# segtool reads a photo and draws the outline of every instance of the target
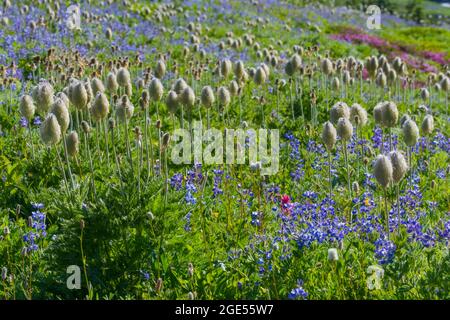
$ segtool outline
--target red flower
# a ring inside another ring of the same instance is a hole
[[[290,202],[290,197],[288,195],[284,195],[281,197],[281,201],[283,205],[289,204]]]
[[[291,208],[290,197],[288,195],[284,195],[282,196],[281,197],[281,209],[284,214],[290,214],[291,210]]]

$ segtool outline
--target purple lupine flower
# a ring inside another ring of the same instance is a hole
[[[378,260],[379,264],[387,264],[392,262],[395,254],[396,248],[395,244],[391,241],[385,236],[384,235],[375,241],[376,250],[375,251],[375,256]]]
[[[42,122],[40,117],[38,116],[36,116],[33,121],[33,125],[38,126],[40,126]]]
[[[303,286],[303,282],[302,280],[298,280],[297,282],[297,286],[289,292],[288,299],[294,300],[299,299],[307,300],[308,294],[304,289]]]

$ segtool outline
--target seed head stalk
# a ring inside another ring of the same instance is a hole
[[[65,186],[66,188],[67,196],[70,197],[69,185],[67,179],[65,171],[62,160],[61,159],[57,145],[55,143],[55,151],[57,155],[58,162],[60,166],[61,171],[64,181]]]
[[[84,142],[86,146],[86,149],[89,160],[89,164],[91,173],[91,179],[92,189],[94,192],[94,197],[96,197],[96,190],[95,185],[94,172],[90,148],[89,143],[88,145],[87,133],[84,133]]]
[[[114,134],[114,130],[115,129],[111,128],[111,139],[113,151],[113,155],[116,168],[116,173],[118,176],[120,182],[121,188],[122,196],[125,197],[125,193],[123,183],[120,166],[118,161],[115,144]]]
[[[133,167],[131,149],[129,137],[128,126],[128,119],[125,115],[125,136],[126,140],[127,156],[130,163],[131,170],[132,174],[134,172]]]
[[[183,130],[184,128],[184,107],[182,103],[181,106],[181,110],[180,125]]]
[[[104,133],[106,149],[107,161],[108,169],[110,166],[109,149],[108,137],[107,128],[106,118],[105,118],[102,125],[103,125],[104,129]]]
[[[28,126],[28,133],[31,146],[31,151],[33,161],[35,158],[35,154],[33,138],[31,124],[29,121]]]
[[[328,171],[329,179],[329,198],[331,201],[332,195],[332,178],[331,171],[332,163],[331,150],[332,149],[328,150],[328,157],[329,173]]]
[[[152,175],[153,167],[153,150],[151,150],[152,146],[151,145],[151,134],[150,137],[150,144],[149,141],[148,125],[149,113],[148,108],[145,108],[144,130],[144,135],[146,152],[147,172],[147,179]],[[173,114],[172,117],[173,119]]]
[[[158,131],[158,140],[159,152],[158,157],[159,155],[159,164],[161,167],[162,163],[161,160],[162,152],[161,135],[161,129],[159,126]]]
[[[100,122],[97,122],[95,128],[96,126],[96,143],[97,151],[99,158],[100,164],[102,161],[102,156],[101,154],[99,140],[100,132],[99,125],[100,127]]]
[[[294,103],[293,99],[292,88],[292,77],[289,82],[290,82],[290,102],[291,106],[292,116],[293,121],[295,121]]]
[[[67,163],[68,171],[68,173],[70,177],[72,189],[73,190],[75,189],[75,185],[71,169],[69,158],[68,154],[67,147],[66,139],[63,138],[63,145],[65,157],[65,159]]]
[[[388,208],[387,191],[387,187],[384,188],[384,192],[385,208],[385,216],[386,222],[385,220],[386,226],[386,231],[389,239],[390,228],[389,227],[389,213]]]
[[[141,139],[140,137],[137,137],[136,143],[138,148],[139,156],[138,166],[137,180],[138,194],[138,198],[140,201],[141,187],[141,169],[143,157],[143,153]]]
[[[348,160],[348,156],[347,145],[346,141],[343,141],[343,145],[344,151],[345,162],[347,173],[348,191],[349,189],[350,201],[352,198],[352,194],[350,178],[350,173]]]

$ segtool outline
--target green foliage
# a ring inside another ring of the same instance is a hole
[[[185,77],[198,96],[203,85],[228,86],[230,80],[212,74],[219,57],[243,58],[246,68],[257,67],[264,59],[248,46],[218,52],[217,45],[232,30],[234,38],[253,33],[262,49],[272,46],[280,58],[278,65],[272,66],[268,83],[259,87],[250,79],[225,110],[216,104],[209,109],[212,128],[241,128],[240,116],[252,128],[280,129],[281,139],[280,170],[276,175],[263,177],[248,164],[242,165],[176,165],[169,160],[167,169],[158,137],[179,127],[181,109],[171,116],[164,103],[151,100],[149,107],[149,132],[140,137],[133,128],[145,129],[145,110],[140,107],[141,90],[134,85],[131,100],[136,110],[127,125],[117,122],[114,130],[106,129],[107,140],[102,132],[107,123],[91,122],[92,131],[85,135],[79,126],[78,115],[89,122],[88,112],[79,112],[71,106],[72,127],[81,137],[78,156],[66,158],[63,146],[47,147],[40,140],[38,127],[32,124],[30,131],[19,124],[19,86],[14,92],[7,87],[0,92],[0,266],[6,266],[9,277],[0,283],[0,297],[7,299],[186,299],[189,291],[199,299],[286,299],[301,278],[309,299],[449,299],[450,261],[446,240],[438,237],[448,219],[450,182],[448,176],[440,177],[448,165],[448,153],[436,147],[434,133],[442,133],[448,140],[449,132],[443,96],[434,106],[436,131],[422,143],[434,144],[436,153],[420,147],[414,154],[413,166],[419,178],[412,191],[421,193],[415,206],[405,207],[404,224],[390,236],[396,247],[392,261],[382,266],[385,272],[379,288],[371,290],[369,267],[379,264],[375,242],[381,238],[380,231],[350,233],[341,240],[314,241],[300,246],[299,235],[316,218],[307,209],[298,215],[293,227],[283,224],[295,216],[281,207],[281,195],[289,195],[291,203],[321,208],[320,202],[328,196],[330,182],[333,189],[333,215],[346,223],[345,228],[355,227],[350,220],[355,215],[363,216],[361,205],[349,197],[348,182],[359,182],[362,203],[373,201],[373,214],[382,214],[385,195],[370,176],[370,163],[381,150],[373,146],[374,129],[373,108],[381,100],[399,98],[394,84],[384,91],[353,73],[354,83],[345,85],[338,73],[325,77],[320,70],[320,59],[327,55],[334,60],[353,56],[360,61],[379,52],[368,44],[354,44],[330,39],[330,35],[348,30],[348,21],[329,21],[312,12],[300,19],[301,5],[316,5],[315,1],[292,1],[293,7],[285,6],[271,13],[269,22],[254,26],[245,23],[243,12],[258,17],[258,7],[231,1],[234,12],[217,12],[213,6],[203,12],[212,19],[202,24],[200,48],[206,51],[205,59],[187,43],[189,32],[176,26],[187,26],[194,16],[163,17],[160,24],[170,30],[151,37],[137,32],[116,32],[112,39],[126,38],[126,43],[139,48],[148,44],[155,47],[155,52],[143,52],[144,62],[141,67],[128,52],[133,82],[147,67],[153,70],[160,54],[170,53],[168,72],[173,73],[163,80],[166,94],[176,77]],[[341,140],[332,151],[333,178],[329,181],[324,149],[320,149],[322,124],[330,119],[330,106],[339,101],[361,104],[369,113],[368,125],[358,128],[357,137],[367,140],[367,149],[359,155],[358,144],[350,155],[350,169],[345,169]],[[417,49],[445,51],[449,33],[438,28],[421,26],[382,30],[378,35],[395,43],[415,45]],[[47,235],[38,239],[38,249],[25,253],[25,236],[34,229],[29,217],[34,213],[33,203],[43,203]],[[118,15],[117,20],[133,27],[141,19],[152,21],[160,4],[135,1],[127,8],[134,16]],[[290,56],[294,45],[301,45],[305,51],[301,59],[314,73],[311,78],[298,72],[290,79],[284,72],[284,64]],[[110,53],[111,43],[103,37],[102,27],[95,25],[92,52],[100,50],[95,58],[104,65],[127,52]],[[414,91],[414,102],[398,100],[399,115],[408,113],[419,121],[425,116],[419,109],[419,92]],[[428,247],[416,238],[407,219],[416,219],[425,232],[430,230],[438,238]],[[81,290],[69,290],[67,267],[75,265],[81,269]],[[395,1],[344,1],[349,6],[376,4],[391,12],[397,9]],[[26,78],[33,74],[31,53],[17,63]],[[206,121],[207,110],[196,103],[190,114],[194,120]],[[42,69],[39,76],[54,77],[57,92],[68,84]],[[410,7],[412,19],[423,20],[422,7],[415,4]],[[409,174],[400,184],[401,196],[406,197],[411,186]],[[400,126],[392,129],[401,150],[405,150]],[[283,136],[289,132],[298,140],[298,161],[291,142]],[[201,65],[205,70],[198,81],[191,75],[192,68]],[[390,208],[394,207],[396,194],[393,187],[386,192]],[[328,261],[329,248],[338,248],[339,261]],[[179,189],[170,185],[170,179],[180,173],[182,182]],[[85,44],[86,34],[79,32],[72,39],[77,44]],[[340,78],[340,89],[330,88],[331,77]],[[153,151],[152,159],[146,158],[146,136]],[[86,63],[84,77],[98,70]],[[286,80],[286,86],[277,91],[275,80]],[[192,49],[188,56],[183,56],[184,45]],[[260,213],[258,223],[252,223],[255,211]],[[127,131],[130,139],[129,157],[125,136]],[[196,191],[188,190],[187,181],[193,182]],[[71,58],[61,47],[56,52]],[[304,195],[308,192],[317,195],[317,200]],[[177,5],[187,11],[188,7],[178,0]],[[154,125],[161,119],[161,133]],[[28,81],[25,93],[35,83]],[[109,116],[114,118],[115,103]],[[307,51],[316,45],[318,52]],[[188,110],[184,109],[185,127]],[[417,74],[419,80],[428,74]],[[297,169],[302,176],[294,178]]]

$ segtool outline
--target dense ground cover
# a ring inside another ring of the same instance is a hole
[[[450,299],[450,183],[449,50],[450,32],[445,22],[414,21],[406,14],[383,13],[381,30],[367,30],[365,11],[338,5],[277,1],[182,1],[149,3],[145,1],[79,1],[81,27],[70,14],[69,1],[20,1],[2,6],[0,34],[0,266],[2,273],[0,296],[4,299],[391,299]],[[260,128],[279,133],[279,169],[273,174],[262,175],[265,158],[243,164],[215,163],[173,163],[176,129],[190,129],[196,120],[217,130],[242,128],[249,135],[237,148],[249,149],[260,141],[251,136]],[[69,266],[79,266],[81,289],[68,289]]]

